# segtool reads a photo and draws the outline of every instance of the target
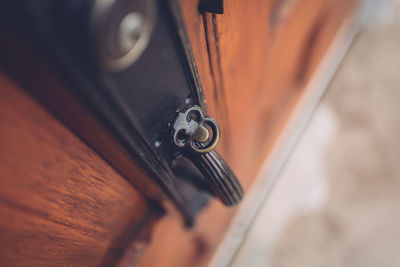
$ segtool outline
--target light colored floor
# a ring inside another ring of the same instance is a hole
[[[384,6],[371,5],[372,11],[365,25],[356,39],[321,103],[317,109],[294,151],[280,176],[278,181],[243,243],[233,262],[233,267],[246,266],[294,266],[298,267],[335,266],[363,267],[376,266],[400,266],[400,50],[400,0],[386,1]]]

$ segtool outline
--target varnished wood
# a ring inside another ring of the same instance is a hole
[[[40,56],[33,45],[26,39],[18,33],[18,30],[8,25],[7,21],[0,17],[0,34],[8,41],[0,43],[0,63],[10,76],[25,90],[50,111],[58,119],[68,128],[103,158],[126,179],[137,188],[141,194],[156,204],[161,202],[165,196],[162,190],[149,176],[116,139],[111,133],[90,111],[69,89],[65,77],[60,77],[57,72],[50,68],[46,59]]]
[[[125,250],[151,220],[152,212],[147,203],[133,187],[94,152],[84,144],[29,96],[20,89],[2,73],[0,73],[0,261],[2,266],[94,266],[100,264],[114,264],[122,258]]]
[[[219,147],[219,151],[228,162],[243,184],[245,189],[249,189],[261,165],[270,152],[280,133],[319,65],[336,35],[349,17],[355,12],[358,0],[324,1],[313,0],[255,1],[225,0],[224,15],[199,14],[196,1],[180,0],[181,6],[208,105],[209,111],[222,125],[222,143]],[[200,216],[195,229],[189,232],[177,226],[177,215],[172,213],[158,223],[154,235],[153,241],[141,260],[139,266],[206,266],[225,233],[235,210],[227,209],[214,201]]]
[[[206,266],[226,231],[235,211],[213,201],[199,217],[194,229],[184,229],[180,214],[166,201],[168,213],[159,220],[160,212],[152,208],[142,195],[153,201],[163,201],[164,195],[148,181],[142,170],[115,145],[97,122],[79,114],[88,114],[80,104],[70,99],[69,104],[75,103],[77,107],[69,117],[64,100],[70,96],[53,92],[51,87],[63,87],[50,70],[46,70],[27,52],[24,56],[27,65],[17,78],[37,91],[46,83],[49,87],[41,97],[49,97],[58,117],[63,119],[62,125],[38,103],[1,73],[0,79],[0,262],[13,266],[67,265],[72,266],[112,265],[129,266],[135,263],[140,266]],[[180,0],[186,25],[211,115],[217,118],[222,127],[222,143],[218,149],[236,173],[246,189],[250,188],[261,165],[267,156],[339,29],[355,9],[357,0],[320,1],[316,0],[256,1],[225,0],[224,15],[199,14],[196,0]],[[94,147],[103,139],[110,143],[97,153],[104,155],[109,151],[107,161],[125,177],[123,177],[64,126],[72,128],[87,143]],[[85,132],[73,127],[70,120],[79,120],[78,126],[88,122],[93,126],[94,132]],[[26,50],[11,43],[3,43],[15,56]],[[9,61],[9,66],[18,71],[20,62]],[[106,134],[102,138],[92,139],[94,133]],[[3,62],[7,61],[8,54],[3,52]],[[140,190],[140,194],[133,188],[132,183]]]

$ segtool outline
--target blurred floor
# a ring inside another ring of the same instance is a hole
[[[297,266],[349,266],[353,267],[384,266],[400,266],[400,161],[400,0],[391,0],[380,7],[381,1],[371,5],[371,13],[334,78],[328,91],[317,109],[261,211],[258,215],[242,246],[234,258],[233,266]]]

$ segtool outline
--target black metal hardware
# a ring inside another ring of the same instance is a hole
[[[243,194],[240,184],[230,168],[214,150],[220,136],[218,125],[215,120],[205,115],[206,107],[200,81],[178,5],[174,0],[115,0],[111,1],[97,0],[84,1],[64,0],[20,0],[0,4],[1,13],[34,49],[48,68],[55,72],[58,78],[67,85],[70,92],[80,100],[101,123],[120,143],[127,153],[145,169],[151,178],[160,185],[182,213],[188,225],[192,224],[198,211],[207,204],[209,195],[217,195],[225,205],[231,206],[239,202]],[[30,90],[30,85],[21,81],[25,88],[52,110],[55,105],[48,105],[52,100],[44,93],[37,90]],[[2,67],[11,72],[17,78],[16,69],[5,57],[0,57]],[[78,136],[82,136],[86,125],[72,125]],[[93,150],[100,151],[105,159],[109,159],[105,149],[98,149],[99,141],[93,146]],[[60,118],[65,121],[75,123],[70,119]]]
[[[179,113],[173,125],[174,130],[173,139],[176,145],[181,148],[187,148],[190,152],[200,153],[211,152],[215,148],[219,141],[220,137],[220,131],[219,126],[216,120],[208,116],[204,116],[203,112],[197,105],[187,107],[184,111]]]
[[[220,130],[217,121],[209,116],[205,116],[199,106],[191,106],[178,114],[173,126],[174,129],[173,136],[174,143],[179,147],[185,149],[186,155],[200,170],[214,192],[223,203],[228,206],[232,206],[238,203],[243,198],[243,190],[238,180],[233,172],[225,162],[214,150],[220,139]]]
[[[214,150],[206,153],[194,153],[187,155],[192,161],[200,170],[216,195],[222,202],[224,204],[228,206],[234,206],[240,202],[244,194],[243,189],[239,181],[236,176],[230,168],[222,158]]]
[[[223,0],[201,0],[199,1],[199,5],[198,7],[200,12],[207,12],[219,14],[223,14],[224,13]]]

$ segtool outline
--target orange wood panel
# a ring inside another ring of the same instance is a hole
[[[94,266],[100,264],[114,264],[124,257],[124,250],[138,239],[138,233],[147,222],[150,227],[153,214],[147,203],[137,191],[94,152],[84,144],[29,96],[18,88],[0,72],[0,265],[15,266]]]
[[[234,170],[246,189],[250,187],[256,175],[275,142],[310,80],[339,30],[356,9],[358,0],[340,0],[324,1],[314,0],[256,1],[224,0],[224,15],[200,14],[197,9],[197,1],[180,0],[181,7],[211,115],[216,117],[222,126],[223,138],[218,149]],[[189,232],[178,225],[180,217],[171,212],[156,225],[152,243],[139,262],[139,266],[206,266],[227,229],[236,209],[227,209],[214,200],[200,216],[194,229]]]
[[[65,77],[61,77],[54,69],[48,67],[46,60],[41,57],[31,43],[18,34],[18,30],[7,24],[5,20],[0,17],[0,35],[4,37],[5,42],[0,42],[0,60],[9,74],[20,84],[23,89],[28,91],[47,109],[80,139],[97,153],[134,186],[147,198],[152,200],[153,204],[162,202],[166,197],[159,185],[154,182],[143,169],[129,154],[110,132],[90,111],[76,96],[71,93],[65,81]]]

